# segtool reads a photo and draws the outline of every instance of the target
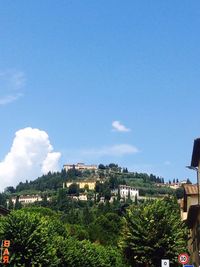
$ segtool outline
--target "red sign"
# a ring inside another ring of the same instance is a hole
[[[189,261],[189,257],[187,253],[181,253],[183,254],[179,254],[178,258],[178,262],[182,264],[187,264]]]

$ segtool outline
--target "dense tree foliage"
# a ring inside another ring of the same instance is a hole
[[[19,192],[27,190],[34,190],[41,191],[52,190],[56,190],[63,187],[62,186],[63,182],[66,180],[67,176],[65,171],[61,171],[63,172],[59,172],[53,173],[49,172],[49,173],[40,177],[33,181],[28,182],[27,180],[25,183],[20,182],[17,186],[16,188],[16,192]]]
[[[78,184],[74,183],[73,183],[69,186],[68,190],[68,194],[73,195],[79,195],[79,188]]]
[[[174,198],[167,198],[164,200],[157,200],[148,202],[130,209],[127,212],[124,219],[124,227],[122,239],[120,245],[124,252],[125,257],[129,260],[131,266],[146,266],[147,261],[151,267],[155,267],[160,266],[161,259],[165,258],[170,259],[171,265],[169,266],[177,266],[177,257],[179,253],[186,250],[187,244],[187,233],[186,228],[180,218],[180,214],[177,202]]]
[[[69,180],[74,180],[78,178],[78,177],[82,177],[82,172],[76,169],[75,170],[75,166],[74,168],[68,170],[66,174],[66,178]]]
[[[102,164],[99,164],[98,168],[102,170],[105,170],[106,168],[106,166]]]
[[[29,266],[42,264],[44,266],[54,263],[55,264],[50,266],[57,266],[56,254],[53,245],[53,240],[57,233],[59,222],[55,224],[54,219],[53,221],[52,217],[50,221],[48,217],[41,217],[39,214],[31,212],[27,212],[23,210],[15,211],[6,217],[0,219],[0,239],[6,239],[11,241],[10,254],[11,252],[11,264],[19,266]]]
[[[6,201],[7,197],[6,193],[0,193],[0,206],[6,207]]]
[[[125,264],[123,262],[122,256],[119,251],[115,248],[111,247],[104,247],[100,245],[92,243],[86,240],[82,241],[78,241],[74,239],[70,238],[63,240],[59,240],[60,250],[59,256],[62,260],[62,265],[60,266],[77,267],[125,267]]]
[[[121,218],[118,215],[114,213],[109,212],[96,218],[93,222],[93,223],[89,225],[89,229],[90,239],[93,241],[97,241],[101,244],[108,245],[112,245],[116,246],[119,237],[121,232],[122,224]]]
[[[182,199],[184,196],[184,188],[182,187],[178,188],[177,188],[175,192],[175,197],[176,195],[177,199]]]
[[[6,187],[4,191],[6,193],[12,193],[10,194],[15,193],[15,188],[12,186],[8,186],[10,187]]]
[[[87,266],[112,267],[110,266],[120,267],[125,266],[122,255],[116,246],[105,247],[96,243],[92,243],[88,240],[89,238],[86,228],[80,225],[68,225],[62,221],[62,215],[46,208],[29,207],[16,211],[12,211],[11,214],[6,217],[0,219],[0,239],[2,240],[6,239],[11,241],[10,253],[11,257],[10,264],[13,266],[64,266],[72,267]],[[107,228],[107,233],[111,234],[114,228],[112,226],[109,231]]]

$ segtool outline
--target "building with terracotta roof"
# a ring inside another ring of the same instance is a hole
[[[200,185],[200,172],[199,174],[200,168],[200,138],[194,140],[193,151],[192,155],[191,166],[189,166],[189,168],[195,170],[197,174],[197,184],[195,185],[184,185],[184,194],[183,213],[187,213],[187,219],[186,221],[188,226],[190,230],[190,233],[188,239],[188,248],[190,255],[190,259],[191,263],[195,266],[200,266],[200,193],[199,187]]]
[[[183,211],[188,213],[190,206],[195,205],[199,204],[198,203],[198,187],[195,183],[195,185],[191,184],[185,184],[184,186],[183,184],[184,192],[183,207]]]

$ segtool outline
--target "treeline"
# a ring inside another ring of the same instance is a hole
[[[56,172],[52,173],[50,172],[47,174],[40,177],[33,181],[20,182],[16,187],[15,192],[19,192],[29,190],[43,191],[50,190],[55,190],[55,191],[60,188],[62,188],[63,181],[64,182],[67,178],[67,174],[65,170],[60,171],[62,172]]]
[[[159,183],[164,184],[164,179],[163,177],[159,177],[152,174],[149,175],[145,173],[130,172],[128,173],[122,173],[121,176],[123,176],[124,179],[139,179],[143,180],[144,183]]]
[[[168,187],[154,187],[150,186],[152,187],[138,187],[140,197],[141,196],[154,196],[169,195],[173,195],[175,194],[176,196],[176,192],[177,190],[172,189]]]
[[[111,163],[108,165],[99,164],[98,168],[101,174],[101,170],[104,174],[107,174],[108,176],[113,174],[114,172],[116,175],[116,177],[120,175],[121,177],[129,179],[133,178],[134,179],[142,179],[143,181],[148,183],[149,182],[160,183],[164,184],[164,178],[152,174],[148,175],[147,173],[129,172],[128,169],[129,168],[123,168],[113,163]]]

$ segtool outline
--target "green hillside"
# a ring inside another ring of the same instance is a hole
[[[118,166],[117,164],[112,163],[107,165],[100,164],[98,168],[97,172],[91,171],[86,170],[81,172],[75,169],[71,169],[67,171],[63,170],[61,172],[49,173],[38,178],[32,181],[21,182],[14,188],[11,186],[7,188],[7,192],[18,194],[27,193],[50,192],[55,192],[63,186],[63,182],[70,181],[76,182],[76,181],[89,179],[96,180],[100,179],[104,182],[105,192],[115,188],[120,184],[125,184],[139,189],[139,194],[142,196],[154,195],[152,196],[167,194],[171,194],[175,191],[164,185],[164,178],[156,176],[152,174],[132,172],[129,172],[127,168],[123,168]]]

